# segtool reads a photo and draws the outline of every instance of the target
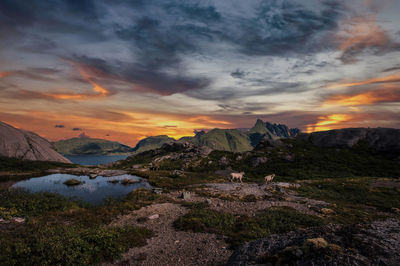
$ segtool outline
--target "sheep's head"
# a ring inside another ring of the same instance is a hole
[[[242,171],[242,172],[239,173],[243,175],[246,173]]]

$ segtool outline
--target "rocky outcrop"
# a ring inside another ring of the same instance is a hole
[[[15,128],[5,123],[0,122],[0,156],[11,157],[27,160],[53,161],[57,162],[70,163],[70,161],[55,151],[53,146],[50,142],[45,139],[34,133]]]
[[[361,142],[365,142],[370,147],[375,149],[380,152],[395,153],[400,153],[400,129],[384,128],[347,128],[345,129],[341,129],[310,133],[311,134],[301,134],[298,138],[312,142],[315,146],[326,147],[352,147]]]
[[[349,225],[332,225],[287,233],[282,235],[272,235],[268,238],[246,243],[239,247],[232,255],[229,260],[227,265],[321,265],[400,265],[400,254],[398,251],[400,248],[400,219],[390,219],[385,221],[377,221],[369,224]]]

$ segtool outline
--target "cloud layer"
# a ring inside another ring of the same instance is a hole
[[[128,129],[132,139],[110,130],[112,138],[122,138],[131,144],[152,131],[178,136],[189,134],[195,129],[215,127],[249,127],[254,118],[272,119],[277,122],[288,122],[305,130],[312,130],[346,126],[351,122],[354,126],[366,124],[352,117],[379,117],[370,126],[396,126],[398,122],[391,112],[398,110],[400,69],[397,59],[400,54],[400,44],[398,31],[400,4],[395,1],[361,0],[349,1],[329,0],[257,0],[251,1],[229,0],[135,0],[131,1],[79,0],[5,0],[0,2],[0,98],[2,117],[13,124],[41,113],[40,120],[54,131],[54,124],[67,126],[53,133],[26,123],[28,129],[35,129],[53,139],[59,138],[61,130],[68,137],[75,132],[70,128],[82,128],[91,136],[103,136],[108,134],[106,126],[114,125],[115,131],[126,130],[134,123],[136,129]],[[137,127],[137,121],[143,121],[143,127]],[[92,119],[97,123],[89,123],[87,119]],[[51,117],[50,113],[56,113],[57,117]],[[74,126],[68,119],[74,118]]]

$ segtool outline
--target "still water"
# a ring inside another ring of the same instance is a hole
[[[88,203],[97,205],[102,203],[106,198],[120,198],[132,191],[139,188],[144,188],[151,189],[151,188],[146,179],[131,175],[124,175],[109,177],[98,176],[94,179],[90,179],[89,176],[78,176],[67,174],[53,174],[46,176],[33,178],[16,183],[11,187],[24,189],[30,192],[47,192],[56,193],[68,198],[73,198]],[[71,178],[81,181],[83,183],[76,186],[68,186],[63,183]],[[138,181],[136,183],[123,185],[121,182],[115,182],[124,180],[125,179]],[[107,181],[116,181],[112,183]]]

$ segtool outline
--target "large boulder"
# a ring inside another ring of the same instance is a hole
[[[400,224],[400,219],[390,219],[385,221],[379,221],[368,224],[350,225],[329,225],[305,230],[293,231],[286,234],[278,235],[272,235],[267,238],[246,243],[236,249],[228,261],[227,265],[295,265],[303,266],[308,265],[400,265],[400,232],[399,228]]]
[[[70,161],[54,150],[53,144],[47,140],[32,132],[26,131],[12,127],[12,126],[2,122],[0,122],[0,156],[11,157],[27,160],[51,161],[67,163],[71,163]]]

